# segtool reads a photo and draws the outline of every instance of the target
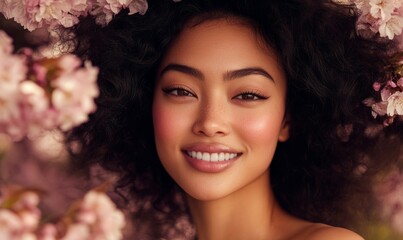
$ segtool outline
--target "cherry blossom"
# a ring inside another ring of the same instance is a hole
[[[54,223],[47,222],[41,224],[41,212],[39,208],[40,196],[36,191],[15,186],[2,186],[2,197],[0,200],[0,239],[21,240],[118,240],[122,239],[122,230],[125,224],[124,215],[115,205],[105,193],[97,190],[91,190],[84,196],[82,200],[73,205],[72,210],[66,213],[65,218],[61,218],[58,222]]]
[[[76,71],[68,71],[64,72],[56,79],[52,82],[52,86],[54,89],[52,96],[52,102],[53,106],[58,112],[58,121],[62,130],[67,130],[88,120],[88,114],[93,112],[97,108],[93,100],[99,94],[96,82],[98,71],[98,69],[94,67],[88,62],[86,62],[84,68],[74,69]],[[63,58],[68,57],[63,55],[61,63],[63,63]]]
[[[384,20],[387,19],[389,19],[395,8],[400,6],[397,5],[394,0],[371,0],[369,1],[370,9],[370,13],[373,17],[378,18],[380,18]]]
[[[66,234],[61,240],[74,240],[78,239],[83,240],[90,240],[90,235],[91,237],[89,225],[84,224],[73,224],[69,226],[69,227]]]
[[[361,12],[357,25],[358,32],[364,36],[370,36],[368,29],[374,33],[379,33],[380,36],[389,38],[391,40],[395,38],[395,36],[401,36],[403,27],[403,5],[401,1],[397,0],[353,0],[356,6]]]
[[[98,68],[92,66],[90,62],[83,63],[77,56],[70,54],[65,54],[57,58],[50,59],[38,57],[34,57],[35,53],[31,50],[25,49],[19,54],[13,54],[11,40],[3,31],[0,31],[0,42],[5,44],[0,45],[0,59],[4,59],[0,64],[0,83],[2,87],[0,94],[0,133],[6,133],[15,141],[22,139],[25,136],[36,136],[44,130],[59,129],[66,131],[88,120],[88,115],[96,110],[96,106],[94,100],[99,93],[96,81],[98,73]]]
[[[2,53],[7,55],[12,53],[13,49],[12,40],[4,31],[0,31],[0,47],[1,45],[0,51],[4,52]]]
[[[60,26],[67,28],[71,27],[78,23],[80,17],[87,16],[88,14],[92,15],[96,18],[96,22],[101,25],[105,25],[110,22],[113,16],[117,14],[123,9],[129,9],[129,14],[133,14],[137,13],[144,14],[148,8],[148,4],[146,0],[63,0],[6,0],[0,3],[0,12],[2,12],[6,18],[10,19],[12,18],[17,22],[30,31],[34,30],[41,27],[48,28],[56,28]]]
[[[381,37],[387,37],[391,40],[394,39],[395,35],[400,35],[402,34],[403,24],[403,16],[393,15],[391,16],[390,16],[389,20],[382,22],[379,27],[379,32]]]
[[[122,238],[122,234],[121,231],[125,224],[124,216],[122,212],[118,210],[113,202],[102,192],[94,190],[87,193],[82,202],[76,219],[78,223],[85,224],[92,226],[91,239],[97,240],[108,239],[113,240]]]
[[[13,18],[16,22],[20,24],[30,31],[32,31],[41,26],[40,23],[36,22],[32,16],[31,10],[32,11],[34,11],[34,8],[33,3],[37,2],[39,0],[29,0],[25,2],[26,1],[20,0],[2,0],[4,1],[0,1],[0,12],[4,14],[5,17],[9,19]],[[30,7],[27,9],[25,4]],[[29,11],[31,12],[27,12],[27,10]]]
[[[13,239],[14,236],[17,235],[20,230],[21,226],[21,221],[17,215],[11,211],[7,209],[0,209],[0,239]]]
[[[403,92],[402,92],[399,91],[394,93],[388,98],[387,103],[388,101],[387,110],[387,114],[390,116],[399,115],[403,115]]]

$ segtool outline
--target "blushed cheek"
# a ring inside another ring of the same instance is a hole
[[[269,113],[263,113],[256,115],[251,115],[242,119],[239,124],[239,128],[242,134],[242,138],[249,142],[250,146],[254,147],[263,146],[268,149],[272,149],[276,147],[280,130],[282,125],[282,118],[275,114]]]
[[[154,132],[156,140],[157,146],[159,142],[169,140],[169,138],[173,136],[173,131],[174,127],[175,119],[171,117],[171,114],[169,114],[169,110],[167,110],[162,107],[157,103],[153,105],[153,120]]]
[[[168,148],[172,149],[172,146],[179,143],[177,142],[184,137],[184,135],[188,130],[189,120],[186,113],[186,109],[175,107],[166,103],[162,101],[157,101],[153,106],[153,120],[155,139],[158,148]]]

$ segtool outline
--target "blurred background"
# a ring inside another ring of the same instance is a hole
[[[114,176],[95,166],[87,176],[71,171],[69,156],[63,144],[63,135],[56,131],[49,131],[42,134],[34,139],[25,138],[17,142],[13,142],[5,135],[0,134],[0,184],[16,184],[42,190],[44,196],[41,205],[45,216],[50,219],[56,219],[65,212],[68,206],[90,189],[96,185],[114,178]],[[367,240],[403,240],[403,176],[400,171],[396,169],[381,177],[379,186],[374,186],[373,193],[377,202],[373,209],[368,209],[369,215],[374,217],[359,219],[355,227],[364,235]],[[46,29],[38,29],[32,32],[26,31],[18,24],[10,20],[6,20],[0,13],[0,29],[8,33],[12,38],[16,50],[26,47],[36,49],[41,46],[50,43],[51,39]],[[126,239],[130,239],[134,232],[129,223],[125,231]],[[119,204],[119,198],[110,192],[111,197]]]

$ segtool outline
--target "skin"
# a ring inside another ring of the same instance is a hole
[[[219,19],[205,22],[195,26],[185,28],[167,52],[161,64],[157,78],[153,104],[153,120],[157,150],[162,164],[171,176],[186,193],[190,211],[200,240],[241,239],[301,240],[330,239],[363,239],[348,230],[308,222],[295,218],[282,210],[275,199],[269,181],[269,168],[278,142],[288,140],[289,127],[285,118],[286,81],[282,66],[277,62],[276,52],[264,44],[260,37],[241,21]],[[213,153],[225,151],[238,154],[231,162],[223,167],[218,164],[204,165],[198,160],[188,155],[188,151],[202,151]]]

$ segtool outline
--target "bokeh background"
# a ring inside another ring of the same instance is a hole
[[[90,189],[106,181],[113,180],[117,177],[95,166],[87,173],[72,171],[71,160],[63,144],[63,135],[55,130],[43,134],[33,139],[26,138],[17,142],[13,142],[5,135],[0,134],[0,184],[16,184],[42,190],[44,196],[41,207],[47,219],[56,219],[65,212],[68,206]],[[364,217],[359,218],[353,227],[363,234],[367,240],[403,240],[403,174],[396,168],[387,173],[379,174],[379,185],[374,186],[373,194],[377,200],[372,209],[368,209],[368,214]],[[16,50],[26,47],[35,48],[48,44],[51,40],[46,29],[38,29],[32,32],[26,31],[18,24],[11,20],[6,20],[0,13],[0,29],[6,31],[13,39]],[[109,193],[112,198],[127,214],[128,223],[125,232],[125,239],[133,239],[133,235],[140,234],[141,229],[135,229],[130,222],[130,209],[122,199],[111,191]]]

